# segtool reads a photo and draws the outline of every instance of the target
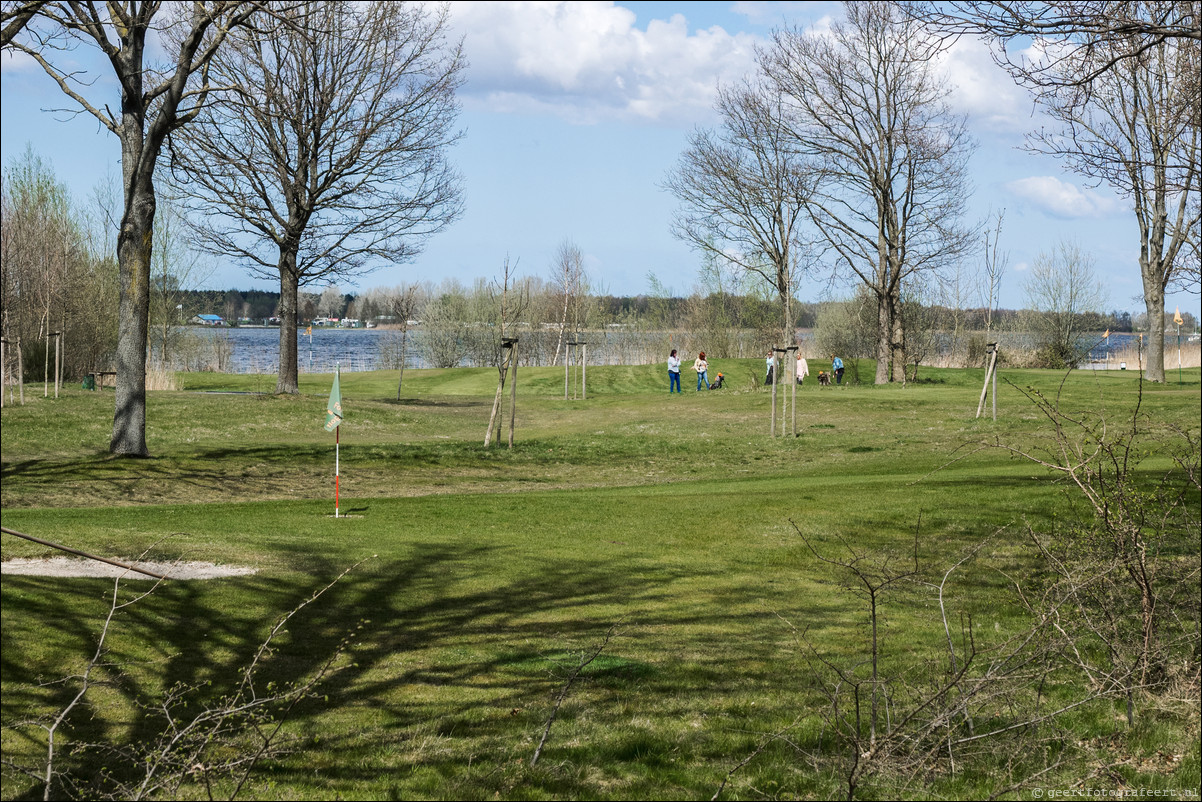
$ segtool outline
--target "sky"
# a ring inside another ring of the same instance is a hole
[[[465,284],[499,276],[507,258],[519,274],[549,278],[557,250],[568,240],[580,248],[595,292],[623,295],[651,292],[650,276],[677,295],[696,289],[700,255],[669,232],[676,199],[661,187],[697,127],[715,127],[714,89],[755,72],[755,47],[767,44],[775,28],[821,29],[842,14],[837,2],[453,2],[452,35],[462,38],[468,66],[460,96],[463,136],[450,155],[464,179],[465,203],[463,216],[430,240],[413,263],[385,266],[339,286],[346,291],[456,278]],[[983,221],[993,211],[1006,210],[1000,248],[1010,256],[1000,298],[1003,308],[1022,307],[1024,274],[1041,253],[1050,253],[1061,239],[1076,243],[1091,255],[1108,297],[1106,309],[1142,311],[1137,228],[1128,201],[1067,171],[1058,160],[1024,150],[1024,135],[1043,124],[1029,96],[992,62],[983,43],[962,38],[939,64],[950,85],[952,110],[965,114],[977,147],[970,163],[973,189],[968,222]],[[28,57],[0,56],[0,159],[7,168],[30,145],[82,202],[99,182],[120,175],[118,141],[87,115],[64,112],[72,104]],[[279,289],[271,283],[250,278],[236,263],[214,263],[203,287]],[[804,302],[846,297],[853,289],[821,275],[806,281],[798,292]],[[1200,315],[1198,294],[1171,295],[1167,306]],[[96,89],[114,82],[100,69]],[[75,51],[82,69],[90,66],[84,51]]]

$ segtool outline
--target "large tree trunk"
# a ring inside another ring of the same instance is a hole
[[[880,385],[889,383],[889,362],[891,354],[893,333],[892,316],[888,297],[884,295],[877,295],[878,311],[877,338],[876,358],[877,360],[874,384]]]
[[[127,121],[122,133],[122,165],[126,206],[117,243],[120,285],[118,338],[115,359],[116,379],[114,419],[109,451],[114,455],[144,457],[149,455],[146,443],[146,371],[150,290],[149,280],[156,201],[152,179],[155,154],[145,152],[141,116],[135,112],[126,112]],[[139,119],[130,122],[131,114]]]
[[[276,394],[298,394],[298,363],[297,332],[299,276],[296,269],[296,252],[281,249],[279,268],[281,297],[279,306],[280,326],[278,380]]]
[[[895,296],[890,304],[892,323],[891,348],[891,381],[905,383],[906,377],[905,371],[906,365],[905,340],[904,324],[900,312],[900,301]]]
[[[1144,256],[1140,261],[1143,284],[1148,331],[1146,347],[1146,361],[1144,377],[1148,381],[1161,383],[1165,382],[1164,355],[1165,318],[1164,291],[1162,280],[1164,270],[1149,264],[1151,258]]]

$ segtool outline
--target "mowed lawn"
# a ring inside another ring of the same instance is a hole
[[[769,744],[729,779],[723,798],[830,797],[844,786],[838,765],[803,756],[832,749],[818,680],[823,661],[860,671],[868,653],[866,605],[838,569],[817,559],[807,541],[826,556],[918,562],[921,580],[935,582],[972,547],[989,543],[950,580],[944,601],[987,642],[1027,626],[1012,585],[1035,565],[1024,533],[1082,513],[1055,475],[990,443],[1037,450],[1051,445],[1051,426],[1019,389],[1032,386],[1068,408],[1127,422],[1138,399],[1149,418],[1199,430],[1199,370],[1185,371],[1184,383],[1142,387],[1131,372],[1004,373],[996,420],[975,417],[984,371],[926,370],[910,386],[820,388],[811,380],[797,392],[796,436],[769,437],[770,393],[753,385],[761,360],[712,361],[729,379],[723,391],[670,395],[662,366],[589,368],[588,398],[564,399],[562,369],[520,369],[515,448],[482,446],[496,383],[495,369],[408,370],[398,401],[395,372],[342,375],[341,519],[333,518],[334,436],[321,428],[332,376],[302,376],[300,398],[274,398],[271,377],[185,374],[183,391],[149,394],[149,460],[116,460],[106,454],[113,394],[70,388],[56,401],[27,386],[27,404],[3,409],[3,526],[110,557],[199,560],[254,567],[255,576],[166,583],[115,617],[95,701],[60,734],[69,743],[148,742],[161,728],[151,707],[167,688],[199,685],[197,700],[227,692],[275,619],[351,569],[289,624],[268,668],[280,684],[307,675],[349,639],[337,673],[287,719],[288,754],[261,762],[242,795],[260,798],[710,798],[740,761]],[[110,607],[112,580],[3,577],[3,746],[6,762],[36,769],[45,758],[45,735],[12,725],[57,711],[75,694],[73,683],[53,683],[85,666]],[[1197,716],[1148,715],[1130,732],[1113,702],[1080,708],[1061,722],[1088,739],[1120,738],[1123,755],[1181,753],[1174,762],[1133,761],[1125,773],[1101,772],[1094,787],[1198,787]],[[901,672],[939,659],[945,633],[931,586],[907,581],[882,596],[884,667]],[[909,790],[920,797],[988,796],[1056,759],[1031,755],[983,759]],[[529,764],[561,691],[577,664],[605,644],[564,697],[537,766]],[[3,798],[41,797],[38,782],[5,765]],[[1048,787],[1065,787],[1094,769],[1071,760],[1048,775]],[[4,535],[2,558],[50,556],[47,548]],[[880,776],[860,789],[865,799],[897,789]],[[1138,468],[1151,474],[1170,465],[1155,457]],[[85,776],[103,764],[73,756]],[[187,783],[180,794],[204,796],[202,787]],[[149,585],[126,580],[127,597]]]

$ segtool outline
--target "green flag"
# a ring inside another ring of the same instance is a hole
[[[326,431],[333,431],[338,428],[343,418],[341,396],[339,382],[339,372],[336,371],[333,385],[327,405],[326,418],[324,427]]]

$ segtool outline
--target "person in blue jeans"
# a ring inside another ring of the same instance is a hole
[[[676,349],[673,349],[668,359],[668,369],[670,381],[670,394],[674,389],[677,394],[681,394],[680,375],[681,360],[678,358]]]
[[[840,385],[844,374],[844,366],[843,361],[839,357],[832,355],[832,368],[835,375],[837,385]]]
[[[707,374],[708,366],[704,352],[700,352],[698,357],[695,361],[693,368],[697,373],[697,390],[708,389],[708,378]]]

